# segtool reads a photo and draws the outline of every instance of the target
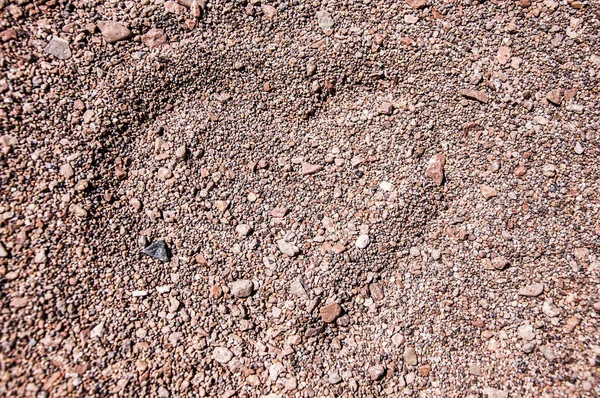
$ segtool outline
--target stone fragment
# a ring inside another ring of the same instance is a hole
[[[357,239],[355,243],[355,246],[360,249],[364,249],[369,246],[370,242],[370,239],[368,235],[364,234],[361,234]]]
[[[237,280],[230,285],[231,294],[238,298],[246,298],[252,295],[254,288],[254,283],[250,280]]]
[[[15,298],[10,301],[10,305],[12,308],[19,309],[26,307],[27,305],[30,301],[27,297],[19,297]]]
[[[389,102],[384,102],[379,106],[378,111],[378,113],[384,115],[392,115],[394,108],[393,104]]]
[[[171,178],[172,178],[173,175],[171,170],[170,169],[165,167],[160,167],[157,173],[157,175],[160,179],[167,180]]]
[[[522,296],[530,297],[534,297],[538,296],[543,293],[544,288],[544,284],[542,283],[535,283],[530,285],[529,285],[520,289],[519,288],[518,294]]]
[[[170,260],[171,254],[169,249],[166,243],[163,239],[159,239],[147,247],[142,250],[141,253],[163,262],[167,262]]]
[[[550,301],[545,301],[542,306],[542,312],[548,316],[548,317],[553,318],[559,316],[562,312],[560,308],[555,305]]]
[[[290,293],[302,299],[307,300],[309,299],[309,296],[301,280],[297,279],[291,283],[290,288]]]
[[[406,0],[406,3],[410,6],[415,9],[419,9],[423,8],[427,6],[427,4],[426,0]]]
[[[497,190],[491,187],[485,185],[481,185],[480,188],[480,190],[485,199],[488,200],[492,198],[497,196]]]
[[[337,371],[331,371],[328,376],[328,381],[330,384],[334,384],[334,385],[339,383],[343,380],[342,379]]]
[[[328,33],[333,27],[334,25],[334,21],[329,12],[323,10],[321,11],[317,11],[316,14],[319,27],[321,28],[324,33]]]
[[[67,179],[69,179],[73,177],[74,175],[74,171],[71,165],[67,163],[66,163],[62,165],[61,166],[59,171],[61,175]]]
[[[217,210],[222,213],[226,211],[229,206],[229,203],[226,201],[220,200],[216,200],[218,201],[215,201],[214,205]]]
[[[522,164],[514,169],[514,174],[519,177],[523,176],[526,174],[527,170]]]
[[[524,340],[529,341],[533,340],[535,337],[535,332],[533,326],[528,324],[525,324],[518,327],[517,332],[518,336]]]
[[[60,60],[67,60],[71,58],[72,54],[69,43],[67,40],[60,38],[56,37],[52,37],[52,38],[44,49],[45,52],[55,57]]]
[[[299,254],[300,250],[298,247],[291,243],[283,239],[281,239],[277,241],[277,245],[281,253],[285,254],[289,257],[293,257]]]
[[[578,155],[580,155],[584,153],[584,149],[580,142],[576,142],[576,144],[574,148],[574,152]]]
[[[461,89],[459,92],[461,95],[469,99],[476,100],[482,103],[487,103],[489,99],[488,94],[483,91],[474,90],[470,89]]]
[[[508,62],[511,56],[511,51],[509,47],[505,46],[501,46],[498,50],[496,58],[499,64],[502,65],[506,65]]]
[[[490,387],[485,387],[483,390],[484,397],[491,398],[508,398],[508,392],[498,389]]]
[[[544,345],[539,347],[539,350],[542,354],[549,362],[553,362],[556,358],[556,354],[555,354],[553,349],[548,345]]]
[[[415,366],[419,363],[418,362],[416,351],[413,347],[408,347],[404,350],[403,357],[404,361],[406,365]]]
[[[288,212],[288,208],[284,207],[276,207],[272,209],[270,213],[272,217],[279,218],[281,218],[285,217]]]
[[[572,317],[568,317],[565,321],[565,330],[569,333],[571,333],[579,324],[580,320],[579,318],[575,316],[570,316]]]
[[[384,298],[384,293],[383,286],[379,283],[375,282],[377,283],[373,283],[369,284],[369,291],[370,295],[375,302],[380,301]]]
[[[554,105],[559,106],[562,102],[563,98],[562,93],[560,90],[556,89],[547,93],[546,98],[548,101]]]
[[[397,333],[393,335],[391,339],[392,339],[392,344],[393,342],[394,346],[399,347],[403,345],[405,341],[405,339],[404,335],[400,333]]]
[[[314,165],[303,161],[302,166],[302,175],[311,175],[316,173],[322,170],[324,166],[318,165]]]
[[[195,19],[200,19],[202,16],[203,11],[203,7],[201,7],[197,0],[193,0],[190,5],[190,16]]]
[[[158,48],[167,43],[167,39],[164,33],[164,30],[160,29],[152,28],[148,32],[141,36],[141,40],[148,48],[153,49]]]
[[[546,177],[551,178],[555,176],[557,171],[557,167],[551,164],[547,164],[542,167],[542,172]]]
[[[3,42],[7,42],[12,40],[16,40],[18,37],[17,31],[15,29],[9,28],[0,32],[0,40]]]
[[[431,371],[431,365],[427,364],[419,366],[418,366],[417,370],[417,374],[422,377],[427,377]]]
[[[222,364],[227,364],[233,358],[233,354],[230,350],[225,347],[216,347],[213,351],[213,359]]]
[[[179,4],[175,1],[165,1],[164,6],[165,12],[174,14],[181,15],[185,14],[186,10],[184,6],[180,4]]]
[[[368,372],[369,376],[373,381],[380,380],[384,375],[386,370],[384,366],[380,364],[369,367]]]
[[[387,181],[382,181],[379,186],[382,190],[388,192],[393,190],[394,189],[394,185]]]
[[[104,322],[101,322],[95,326],[90,332],[90,338],[94,338],[101,337],[104,331]]]
[[[109,43],[114,43],[130,38],[132,35],[132,33],[126,26],[119,22],[113,21],[98,21],[97,25],[101,33],[105,39]]]
[[[5,246],[1,241],[0,243],[0,258],[8,258],[10,255]]]
[[[246,224],[238,224],[236,227],[236,231],[240,236],[245,237],[251,234],[252,230],[252,227]]]
[[[429,159],[428,164],[426,171],[426,175],[433,180],[436,185],[441,186],[444,181],[444,175],[445,157],[440,153],[434,155]]]
[[[498,270],[502,270],[507,267],[509,263],[507,259],[505,257],[501,256],[496,256],[498,257],[494,257],[491,261],[492,266],[496,269]]]
[[[320,308],[320,311],[319,311],[321,319],[326,323],[333,323],[341,315],[342,311],[341,306],[337,303],[331,303]]]
[[[266,4],[261,4],[261,9],[267,19],[272,20],[277,16],[277,10],[274,6]]]

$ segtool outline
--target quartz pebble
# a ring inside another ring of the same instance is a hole
[[[254,288],[254,283],[250,280],[238,280],[233,282],[230,287],[232,295],[239,298],[246,298],[252,295]]]

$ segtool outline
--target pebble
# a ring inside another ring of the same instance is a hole
[[[410,6],[415,9],[420,9],[426,7],[427,3],[426,0],[406,0],[406,3]]]
[[[298,279],[296,279],[291,283],[290,288],[290,293],[296,296],[305,300],[309,300],[309,296],[302,282]]]
[[[343,380],[342,379],[338,372],[334,371],[331,371],[328,376],[328,381],[330,384],[334,384],[334,385],[339,383]]]
[[[320,308],[320,311],[319,311],[321,319],[326,323],[333,323],[341,315],[342,311],[341,306],[337,303],[331,303]]]
[[[375,302],[383,300],[385,296],[384,297],[384,292],[383,287],[381,284],[376,282],[377,283],[373,283],[369,284],[369,291],[370,295],[373,299]]]
[[[18,309],[26,307],[30,300],[26,297],[19,297],[11,300],[10,305],[13,308]]]
[[[322,170],[324,166],[318,165],[314,165],[303,161],[302,166],[302,172],[301,170],[302,175],[311,175],[316,173]]]
[[[531,297],[536,297],[543,293],[544,288],[544,284],[542,283],[535,283],[530,285],[529,285],[520,289],[519,288],[518,294],[522,296]]]
[[[403,357],[404,361],[406,365],[415,366],[419,363],[418,362],[416,351],[413,347],[408,347],[404,350]]]
[[[132,296],[135,298],[142,297],[144,297],[148,295],[148,291],[144,290],[136,290],[132,292]]]
[[[508,398],[508,393],[505,391],[498,389],[490,387],[485,387],[483,390],[484,397],[491,398]]]
[[[405,338],[403,334],[401,333],[397,333],[393,335],[392,336],[392,343],[397,347],[399,347],[403,345],[405,341]]]
[[[90,338],[94,338],[101,337],[104,331],[104,322],[101,322],[95,326],[90,332]]]
[[[466,97],[466,98],[476,100],[482,103],[487,103],[489,100],[488,94],[483,91],[479,91],[470,89],[462,89],[458,92],[463,96]]]
[[[497,196],[497,190],[491,187],[485,185],[481,185],[480,188],[480,190],[485,199],[488,200],[492,198]]]
[[[562,93],[560,90],[553,90],[549,92],[548,92],[546,96],[547,100],[554,105],[559,106],[562,102],[563,98]]]
[[[72,54],[69,43],[67,40],[57,37],[53,37],[48,43],[44,50],[47,53],[61,60],[67,60],[71,58]]]
[[[279,250],[280,250],[280,252],[288,256],[289,257],[294,257],[299,254],[300,250],[298,247],[291,243],[283,239],[281,239],[276,242]]]
[[[152,49],[158,48],[167,43],[167,39],[162,29],[152,28],[147,32],[143,35],[141,37],[142,42],[149,48]]]
[[[6,248],[4,244],[1,241],[0,243],[0,258],[7,258],[9,257],[9,253]]]
[[[230,289],[232,295],[238,298],[246,298],[252,295],[254,288],[254,283],[250,280],[237,280],[231,284]]]
[[[171,255],[170,251],[166,243],[163,239],[161,239],[154,242],[149,246],[143,249],[141,253],[163,262],[169,262]]]
[[[555,360],[556,360],[556,355],[551,347],[547,345],[544,345],[539,347],[539,350],[546,359],[551,362]]]
[[[524,340],[529,341],[533,340],[535,337],[535,332],[533,326],[529,324],[525,324],[518,327],[517,332],[518,336]]]
[[[250,235],[252,231],[252,227],[246,224],[238,224],[236,227],[236,231],[240,236],[245,237]]]
[[[509,263],[507,259],[505,257],[501,256],[497,256],[491,260],[491,263],[494,268],[498,270],[502,270],[507,267]]]
[[[580,142],[577,142],[574,148],[574,152],[578,155],[580,155],[584,153],[584,149]]]
[[[324,10],[320,11],[317,11],[316,14],[319,27],[321,28],[323,32],[327,34],[332,29],[334,25],[334,21],[329,12]]]
[[[380,184],[380,189],[387,192],[392,191],[394,188],[393,184],[390,184],[392,183],[386,181],[382,181]]]
[[[226,364],[231,361],[233,357],[233,353],[228,349],[224,347],[216,347],[213,351],[213,358],[218,362],[222,364]]]
[[[163,167],[161,167],[160,169],[159,167],[157,174],[160,179],[167,180],[171,178],[172,178],[173,175],[171,170],[167,168]]]
[[[97,25],[106,41],[109,43],[114,43],[130,38],[132,35],[132,33],[126,26],[119,22],[113,21],[98,21]]]
[[[555,166],[551,164],[547,164],[543,166],[542,171],[543,175],[544,175],[549,178],[551,178],[555,176],[557,171],[556,166]]]
[[[261,9],[267,19],[272,20],[277,16],[277,9],[271,5],[265,4],[261,4]]]
[[[527,171],[527,170],[524,166],[520,165],[514,169],[514,173],[515,175],[520,177],[525,175]]]
[[[384,376],[386,369],[383,365],[379,364],[369,367],[368,372],[369,376],[371,380],[375,381],[379,380]]]
[[[227,209],[229,207],[229,203],[226,201],[221,200],[217,200],[214,204],[215,207],[219,212],[224,213]]]
[[[511,52],[510,48],[505,46],[501,46],[498,50],[496,58],[499,64],[502,65],[506,65],[511,57]]]
[[[393,113],[394,107],[392,103],[388,102],[384,102],[379,106],[378,111],[378,113],[384,115],[392,115]]]
[[[426,171],[426,175],[438,186],[440,186],[443,184],[445,176],[444,173],[444,168],[446,160],[443,154],[439,153],[434,155],[429,159]]]
[[[71,165],[67,163],[61,165],[59,172],[65,179],[69,179],[73,177],[74,175],[74,171]]]
[[[355,246],[360,249],[364,249],[368,247],[370,243],[370,239],[368,235],[364,234],[361,235],[360,234],[355,243]]]
[[[423,365],[422,365],[417,368],[417,374],[422,377],[427,377],[431,371],[431,365],[427,364]]]
[[[559,316],[562,312],[560,308],[559,308],[550,301],[548,300],[543,303],[542,308],[542,312],[548,316],[548,317],[553,318]]]
[[[568,317],[565,321],[565,330],[569,333],[573,332],[580,322],[579,318],[575,316],[570,316],[572,317]]]

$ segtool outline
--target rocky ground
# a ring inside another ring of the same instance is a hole
[[[600,395],[600,8],[594,0],[442,1],[236,1],[0,0],[0,344],[0,395],[15,397],[105,396],[328,397],[591,397]]]

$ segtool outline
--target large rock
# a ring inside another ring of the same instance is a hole
[[[119,22],[113,21],[99,21],[97,25],[106,41],[109,43],[113,43],[130,38],[132,35],[132,33],[126,26]]]
[[[231,284],[230,289],[233,296],[240,298],[246,298],[252,295],[254,288],[253,282],[250,280],[237,280]]]
[[[161,239],[154,242],[149,246],[143,249],[141,253],[163,262],[167,262],[170,260],[171,254],[169,249],[164,240]]]
[[[72,54],[70,48],[69,42],[63,38],[53,37],[44,49],[45,52],[55,57],[60,60],[67,60],[71,58]]]

